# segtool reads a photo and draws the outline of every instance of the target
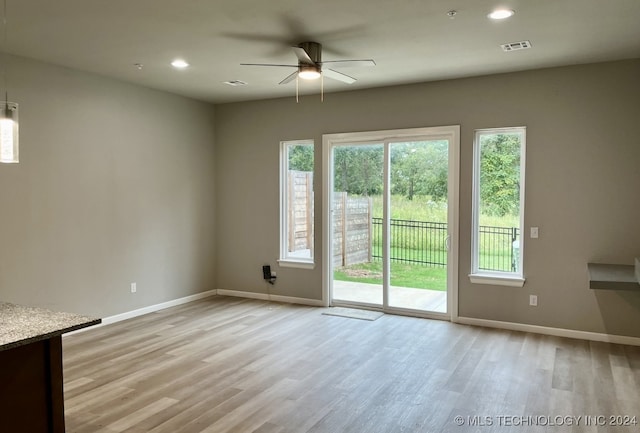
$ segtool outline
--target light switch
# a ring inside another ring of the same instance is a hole
[[[530,237],[533,238],[538,238],[539,236],[539,232],[538,227],[531,227],[530,230]]]

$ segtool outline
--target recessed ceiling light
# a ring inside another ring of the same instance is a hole
[[[515,11],[514,10],[506,9],[497,9],[493,11],[487,16],[491,19],[498,20],[506,19],[514,15]]]
[[[176,59],[171,62],[171,64],[172,66],[179,69],[183,69],[188,67],[190,65],[185,60],[181,59]]]

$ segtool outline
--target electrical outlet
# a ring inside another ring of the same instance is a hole
[[[539,228],[537,227],[531,227],[530,230],[530,237],[533,238],[538,238],[539,236]]]
[[[537,295],[530,295],[529,305],[532,306],[538,306],[538,299]]]
[[[130,289],[131,293],[136,293],[137,291],[137,284],[134,282],[130,284]]]

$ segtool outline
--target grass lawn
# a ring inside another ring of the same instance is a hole
[[[436,267],[393,262],[391,264],[391,285],[396,286],[435,290],[446,291],[446,269],[443,267]],[[382,280],[382,261],[375,261],[375,262],[353,265],[335,269],[334,274],[334,279],[342,281],[350,281],[377,284],[381,284]]]

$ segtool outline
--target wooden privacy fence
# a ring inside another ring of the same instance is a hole
[[[333,265],[338,267],[361,263],[370,262],[372,257],[371,241],[372,237],[372,201],[370,197],[349,197],[346,192],[334,192],[333,213]]]
[[[309,172],[289,170],[288,175],[289,197],[292,198],[288,202],[289,221],[288,248],[290,252],[305,250],[313,250],[313,189],[313,173]]]
[[[368,197],[351,197],[345,192],[336,192],[334,196],[334,208],[333,221],[334,225],[333,250],[333,265],[338,267],[355,264],[370,262],[372,257],[372,200]],[[288,175],[289,195],[291,199],[288,203],[288,251],[292,252],[313,249],[313,173],[293,170],[289,170]]]

